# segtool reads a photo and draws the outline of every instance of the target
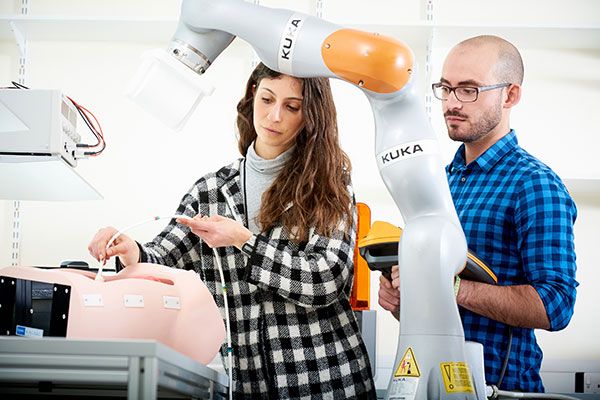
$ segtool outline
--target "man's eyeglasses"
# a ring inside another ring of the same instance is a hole
[[[475,102],[478,98],[479,93],[482,92],[506,87],[511,85],[511,83],[503,83],[485,86],[474,87],[470,86],[466,86],[452,87],[442,83],[435,83],[431,85],[435,97],[445,102],[453,91],[458,101],[466,103],[469,102]]]

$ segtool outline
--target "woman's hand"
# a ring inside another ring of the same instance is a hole
[[[96,259],[103,264],[113,256],[118,256],[124,267],[137,263],[139,260],[140,255],[138,245],[134,240],[123,234],[119,235],[112,243],[110,247],[106,250],[106,246],[113,235],[118,232],[116,228],[112,227],[106,227],[98,231],[88,246],[89,253]]]
[[[232,219],[218,215],[215,215],[210,217],[198,215],[192,219],[182,218],[177,218],[177,222],[189,227],[193,233],[200,237],[204,242],[208,244],[211,248],[229,246],[234,246],[241,250],[242,245],[252,236],[252,232],[238,222]]]
[[[399,287],[400,283],[399,272],[398,266],[392,266],[391,281],[384,277],[382,273],[380,277],[379,296],[379,301],[380,306],[389,311],[398,319],[399,315],[400,295]]]

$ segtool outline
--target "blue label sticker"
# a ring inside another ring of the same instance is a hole
[[[18,325],[16,327],[15,334],[19,336],[30,337],[43,337],[43,331],[44,330],[35,328]]]

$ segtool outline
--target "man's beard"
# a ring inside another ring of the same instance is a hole
[[[471,124],[471,128],[469,132],[460,132],[453,128],[447,124],[447,128],[450,139],[465,143],[471,143],[476,142],[484,137],[497,127],[501,120],[502,116],[502,109],[500,105],[498,106],[487,110],[479,119]],[[443,116],[454,116],[464,118],[469,121],[468,116],[462,114],[458,111],[453,111],[449,110]]]

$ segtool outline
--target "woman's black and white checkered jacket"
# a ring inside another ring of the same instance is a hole
[[[232,246],[218,249],[226,282],[232,335],[234,392],[236,398],[270,399],[329,399],[376,398],[370,363],[349,300],[353,277],[353,257],[355,229],[354,225],[350,237],[339,230],[330,237],[321,236],[311,231],[308,242],[299,244],[292,242],[281,227],[253,236],[249,241],[254,248],[249,255]],[[197,271],[211,292],[224,316],[219,277],[212,250],[187,228],[172,221],[153,241],[142,246],[141,262],[150,262]],[[183,198],[176,212],[190,216],[218,214],[232,218],[246,225],[243,194],[240,189],[239,160],[232,164],[199,179]],[[225,357],[226,344],[220,352]]]

